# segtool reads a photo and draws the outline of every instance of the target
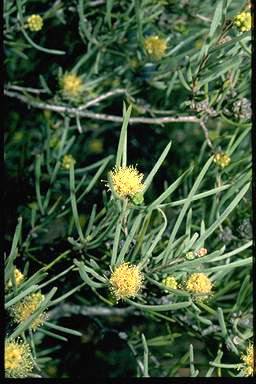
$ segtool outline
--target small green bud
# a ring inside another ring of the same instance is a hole
[[[144,197],[142,193],[140,192],[136,193],[133,197],[132,195],[131,200],[135,205],[140,205],[144,203]]]
[[[195,257],[194,253],[191,251],[190,251],[186,253],[185,258],[188,260],[193,260]]]

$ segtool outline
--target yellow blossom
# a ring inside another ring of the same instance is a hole
[[[23,378],[27,377],[32,370],[34,365],[32,355],[28,344],[20,341],[18,338],[17,341],[5,341],[4,359],[5,373],[6,378]]]
[[[111,276],[110,281],[111,286],[110,290],[115,297],[118,302],[119,299],[123,299],[131,297],[135,297],[141,287],[143,280],[143,275],[140,271],[138,267],[134,265],[130,265],[127,263],[123,263],[115,269]]]
[[[11,306],[9,310],[12,317],[15,323],[21,323],[29,318],[34,312],[38,307],[38,306],[44,299],[44,295],[43,295],[39,292],[35,293],[33,293],[28,295],[19,302]],[[46,313],[42,313],[38,315],[38,316],[32,323],[30,327],[34,331],[40,326],[44,323],[47,318],[47,314]]]
[[[222,168],[224,168],[229,165],[230,161],[231,161],[230,157],[226,154],[216,153],[214,156],[214,157],[213,161]]]
[[[144,44],[144,48],[147,54],[149,54],[153,58],[157,60],[161,59],[164,55],[167,48],[167,44],[165,39],[163,39],[158,36],[153,35],[146,38],[145,37]]]
[[[212,284],[207,276],[203,273],[194,273],[187,279],[186,284],[186,290],[191,292],[192,293],[210,293],[212,288]],[[203,297],[199,297],[198,300],[202,300],[204,299]]]
[[[240,30],[238,31],[245,32],[251,30],[251,13],[249,12],[242,12],[236,16],[234,20],[234,25]]]
[[[252,376],[254,372],[254,351],[253,344],[251,344],[247,347],[246,352],[246,353],[241,355],[241,356],[243,363],[242,371],[244,372],[245,376]]]
[[[70,155],[67,154],[63,157],[61,165],[63,169],[68,170],[69,170],[72,163],[76,164],[76,160],[72,157],[74,156]]]
[[[126,167],[118,167],[113,170],[109,172],[109,174],[113,188],[117,195],[121,198],[132,197],[136,194],[143,191],[143,187],[142,180],[144,175],[138,172],[136,168],[132,166]]]
[[[174,277],[170,276],[167,277],[162,280],[162,283],[169,288],[176,289],[177,289],[177,284],[178,286],[176,279]]]
[[[63,95],[63,96],[68,97],[73,97],[77,96],[81,93],[82,89],[82,82],[81,78],[74,74],[70,73],[65,73],[62,78],[61,80],[61,84]]]
[[[15,274],[15,278],[17,288],[20,284],[21,284],[24,279],[24,275],[18,270],[20,269],[15,268],[14,272]],[[12,283],[11,279],[10,279],[7,284],[7,288],[11,288],[12,287]]]
[[[43,25],[43,20],[41,16],[33,14],[34,15],[29,16],[27,20],[27,25],[31,32],[32,31],[38,31],[42,29]]]

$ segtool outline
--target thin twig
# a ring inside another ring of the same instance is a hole
[[[199,123],[204,133],[205,138],[207,142],[207,143],[212,150],[213,148],[213,146],[209,138],[209,136],[208,129],[207,129],[205,124],[204,124],[203,120],[199,120],[201,121]]]
[[[118,94],[127,93],[126,89],[118,89],[111,91],[96,98],[92,100],[91,100],[87,103],[86,104],[79,107],[78,106],[78,111],[81,111],[88,108],[89,107],[96,104],[105,99]]]
[[[36,108],[51,110],[60,113],[67,113],[73,115],[78,115],[81,117],[85,117],[97,120],[113,121],[114,122],[121,123],[124,119],[120,116],[116,116],[104,114],[96,113],[85,111],[80,111],[76,108],[48,104],[44,102],[40,101],[35,101],[17,93],[6,90],[4,90],[4,94],[10,97],[16,98],[23,102]],[[147,124],[153,124],[160,125],[166,123],[190,122],[191,123],[200,123],[200,121],[197,117],[193,116],[181,116],[177,117],[170,117],[150,118],[138,117],[130,118],[129,123],[132,124],[138,123]]]
[[[25,87],[14,85],[7,85],[7,88],[12,90],[23,91],[37,94],[44,93],[49,93],[46,90],[42,89],[37,89],[29,87]]]

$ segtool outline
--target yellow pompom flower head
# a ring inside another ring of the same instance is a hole
[[[224,168],[229,165],[230,161],[231,161],[230,157],[226,154],[218,153],[216,153],[213,160],[216,164],[222,168]]]
[[[241,358],[243,362],[241,369],[243,372],[245,376],[253,376],[254,370],[254,349],[253,344],[251,344],[247,347],[246,352],[246,353],[241,355]]]
[[[234,20],[234,24],[238,29],[238,30],[242,32],[246,32],[250,30],[251,30],[251,13],[249,12],[242,12],[236,16]]]
[[[138,171],[136,167],[131,166],[127,166],[123,167],[122,166],[114,168],[114,170],[109,172],[109,177],[110,181],[107,185],[111,191],[111,186],[115,194],[120,198],[128,198],[135,199],[136,204],[136,199],[140,198],[143,191],[143,185],[142,180],[144,175]]]
[[[69,170],[72,163],[75,164],[76,162],[76,161],[73,157],[72,155],[66,154],[63,158],[61,163],[61,167],[66,170]]]
[[[5,377],[8,378],[23,378],[27,377],[29,373],[33,370],[34,365],[32,355],[28,344],[17,339],[16,341],[5,341],[4,359]]]
[[[27,25],[26,25],[32,32],[41,30],[43,26],[43,20],[41,16],[33,14],[34,15],[29,16],[27,20]]]
[[[186,290],[192,293],[199,294],[197,293],[207,294],[211,294],[212,284],[208,277],[203,273],[193,273],[187,280],[185,286]],[[204,296],[197,297],[197,300],[200,301],[204,300],[207,296],[208,295]]]
[[[40,303],[44,300],[44,295],[43,295],[39,292],[35,293],[33,293],[28,295],[20,301],[10,307],[9,311],[12,318],[15,323],[21,323],[29,318],[34,312],[38,307]],[[44,323],[47,318],[47,314],[46,313],[42,313],[38,315],[38,316],[32,323],[30,327],[34,331],[40,326]]]
[[[167,44],[165,39],[161,38],[160,37],[156,35],[153,35],[146,38],[145,37],[144,44],[144,48],[147,54],[153,58],[153,59],[157,60],[161,59],[164,55],[167,48]]]
[[[20,269],[15,268],[14,271],[16,285],[17,287],[21,284],[24,279],[24,275],[18,270]],[[11,279],[7,282],[6,287],[6,289],[8,289],[12,287],[12,281]]]
[[[135,297],[138,293],[141,287],[143,280],[143,275],[140,271],[138,267],[134,265],[129,265],[129,263],[123,263],[115,269],[110,278],[110,282],[111,286],[110,288],[111,292],[117,301],[123,299],[131,297]]]
[[[61,78],[60,80],[60,84],[62,92],[63,97],[69,99],[76,98],[81,95],[81,94],[83,90],[82,78],[73,73],[66,72]]]

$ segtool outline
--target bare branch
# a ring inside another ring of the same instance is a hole
[[[126,89],[118,89],[111,91],[96,98],[92,100],[91,100],[86,104],[79,107],[78,106],[78,111],[81,111],[88,108],[89,107],[96,104],[105,99],[118,94],[125,94],[127,93]]]
[[[12,84],[8,85],[7,84],[7,89],[9,89],[13,90],[29,92],[37,94],[43,93],[47,93],[47,91],[43,89],[37,89],[29,87],[25,87],[14,85],[10,85]]]
[[[136,308],[131,306],[124,308],[100,307],[102,306],[87,307],[83,305],[74,305],[65,303],[58,306],[52,310],[48,312],[49,319],[52,318],[57,319],[55,318],[67,317],[72,315],[95,316],[126,316],[131,314],[134,315],[140,315],[140,312]]]
[[[204,133],[205,138],[210,148],[213,149],[213,146],[209,138],[209,135],[208,130],[203,121],[204,120],[200,120],[200,122],[199,123]]]
[[[44,102],[35,100],[11,91],[4,90],[4,94],[10,97],[16,98],[23,102],[36,108],[51,110],[60,113],[65,113],[81,117],[85,117],[97,120],[113,121],[114,122],[120,123],[124,120],[121,116],[117,116],[98,113],[91,112],[87,111],[81,111],[77,108],[48,104]],[[151,124],[162,125],[165,123],[176,123],[181,122],[200,123],[200,121],[197,117],[193,116],[180,116],[176,117],[168,117],[150,118],[138,117],[130,118],[129,123],[132,124],[138,123],[147,124]]]

